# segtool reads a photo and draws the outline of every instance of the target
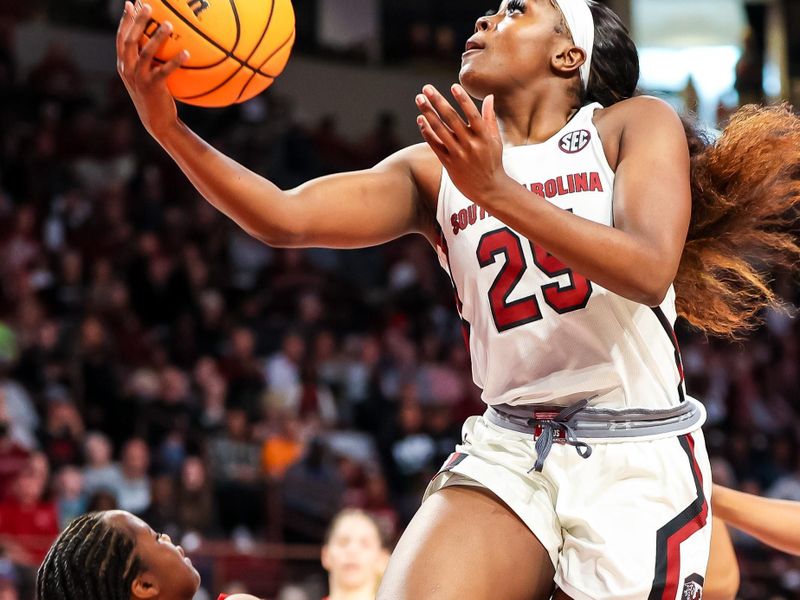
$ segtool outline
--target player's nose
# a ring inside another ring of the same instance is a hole
[[[492,22],[490,16],[484,16],[477,19],[475,26],[475,32],[484,32],[490,29],[492,25]]]

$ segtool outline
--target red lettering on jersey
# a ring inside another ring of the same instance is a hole
[[[471,204],[468,208],[468,219],[469,225],[474,225],[477,220],[477,205]]]
[[[461,209],[458,214],[458,219],[459,227],[463,230],[467,229],[468,223],[468,215],[466,209]]]
[[[542,183],[537,182],[528,184],[520,184],[525,188],[537,196],[550,199],[559,196],[564,196],[575,193],[596,192],[605,192],[599,172],[579,173],[561,175]],[[486,209],[472,203],[468,207],[460,210],[456,213],[451,214],[450,221],[453,235],[457,235],[471,226],[492,216]]]
[[[578,173],[574,175],[576,193],[584,192],[588,191],[588,173]]]

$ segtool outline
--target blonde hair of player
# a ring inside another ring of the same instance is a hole
[[[386,547],[380,526],[373,516],[361,510],[355,509],[345,509],[336,515],[330,525],[321,553],[322,564],[329,576],[329,593],[328,600],[374,600],[382,576],[388,562],[389,553]]]

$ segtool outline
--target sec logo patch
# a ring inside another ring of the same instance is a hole
[[[564,152],[570,154],[575,154],[585,149],[591,139],[591,134],[588,130],[580,129],[582,130],[573,131],[566,134],[559,140],[559,148]]]

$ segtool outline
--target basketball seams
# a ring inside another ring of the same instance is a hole
[[[269,30],[275,11],[275,4],[276,0],[271,0],[271,4],[267,21],[265,26],[259,38],[245,61],[249,64],[249,61],[258,50],[265,36]],[[247,81],[243,84],[242,88],[237,96],[236,101],[239,100],[247,87],[255,76],[255,70],[254,72]],[[257,70],[258,73],[262,75],[260,67],[264,65],[266,61],[261,64]],[[271,77],[267,74],[262,74],[267,77]],[[235,2],[235,0],[230,1]]]
[[[167,0],[161,0],[161,3],[171,12],[207,42],[240,65],[240,67],[237,72],[242,68],[246,68],[263,76],[271,77],[268,74],[258,71],[244,61],[243,61],[215,41],[202,31],[197,28]]]
[[[242,71],[243,67],[248,67],[252,72],[251,76],[244,84],[239,94],[236,99],[236,102],[241,97],[245,89],[257,74],[274,81],[275,76],[261,71],[261,67],[288,43],[294,37],[294,28],[288,39],[281,43],[258,68],[251,66],[248,62],[257,51],[268,32],[272,22],[275,12],[275,0],[271,0],[268,18],[258,40],[244,62],[234,56],[234,58],[241,65],[236,69],[225,79],[210,89],[200,94],[178,97],[177,99],[182,101],[199,99],[218,90],[232,80],[236,75]],[[168,0],[161,0],[165,5],[169,6]],[[235,0],[230,0],[231,4],[235,7]]]
[[[237,8],[234,0],[229,0],[231,8],[233,14],[236,27],[236,32],[233,47],[230,52],[234,54],[237,48],[240,41],[241,33],[241,29],[239,16]]]
[[[249,65],[249,61],[257,51],[261,44],[271,25],[272,20],[275,12],[275,0],[271,0],[271,3],[268,17],[266,23],[258,40],[254,46],[250,53],[244,61]],[[261,73],[259,68],[259,74],[266,75],[266,74]],[[230,1],[235,2],[235,0]]]
[[[259,70],[277,54],[288,44],[294,41],[296,31],[293,29],[288,38],[277,47],[259,66]],[[247,81],[246,81],[236,99],[236,102],[238,102],[257,74],[253,73]],[[267,76],[273,79],[276,76]]]
[[[241,25],[237,7],[236,6],[234,0],[229,0],[234,18],[236,29],[235,39],[232,49],[218,61],[212,64],[198,65],[181,65],[180,70],[202,70],[216,67],[224,63],[230,56],[230,54],[234,54],[240,41],[241,35]],[[160,65],[166,64],[166,61],[154,57],[153,61]],[[145,34],[149,39],[151,36],[145,33]],[[193,31],[198,31],[193,28],[192,27]]]

